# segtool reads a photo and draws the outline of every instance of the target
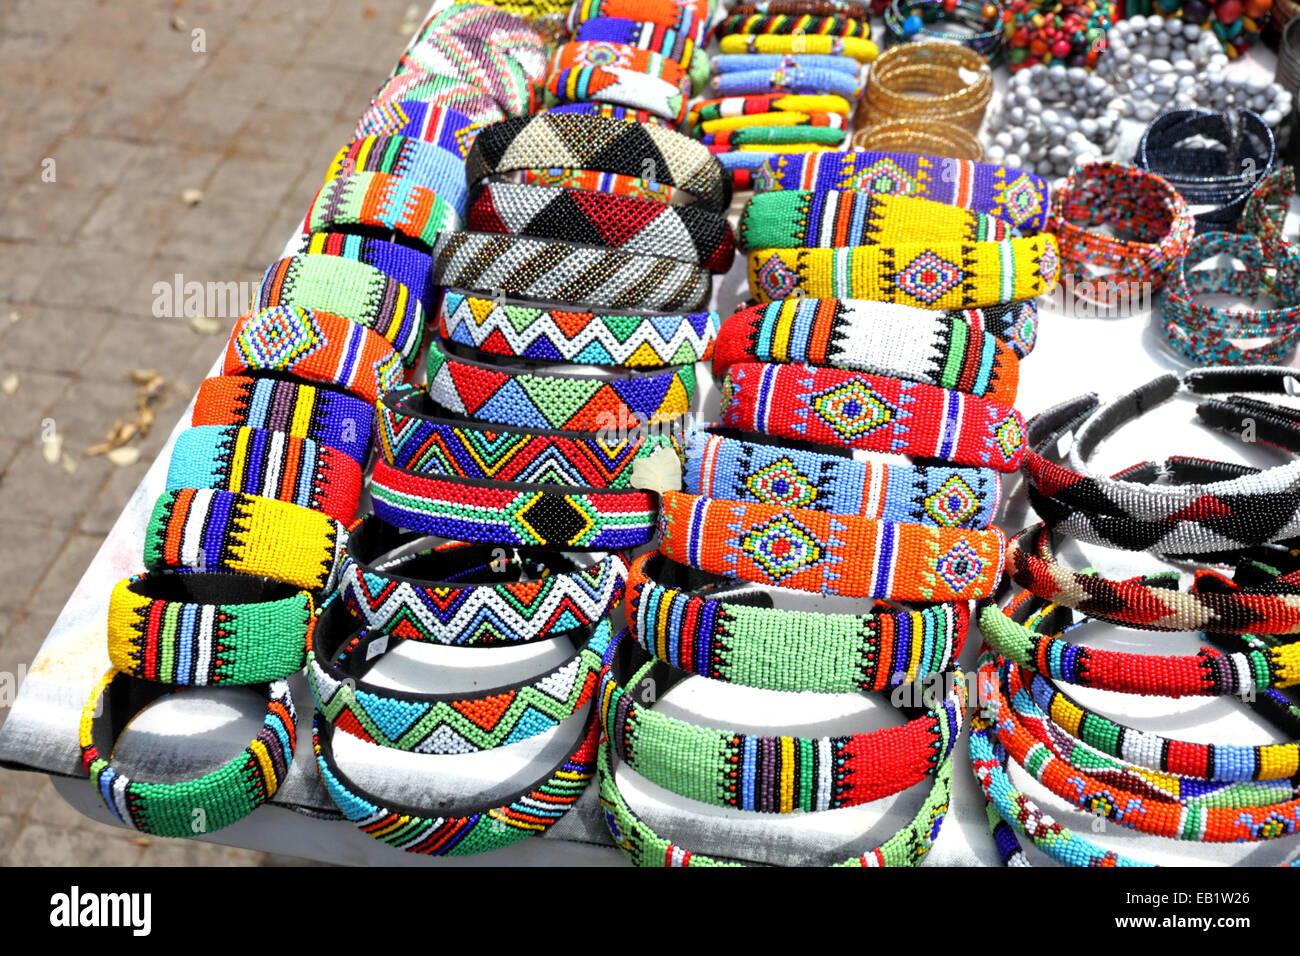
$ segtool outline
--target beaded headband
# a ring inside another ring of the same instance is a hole
[[[435,106],[423,100],[402,99],[371,105],[363,116],[353,134],[354,140],[374,135],[394,135],[431,143],[463,161],[477,128],[469,117],[452,108]]]
[[[660,515],[660,549],[665,555],[691,567],[744,580],[848,597],[874,597],[904,601],[963,601],[992,594],[1001,578],[1006,539],[997,528],[986,531],[931,527],[767,505],[733,502],[668,491],[663,493]]]
[[[627,571],[625,560],[616,552],[579,566],[562,554],[484,546],[446,545],[390,557],[394,552],[420,540],[424,535],[400,531],[369,515],[352,530],[340,586],[343,601],[369,631],[430,643],[483,647],[543,640],[594,627],[622,599]]]
[[[107,629],[108,654],[116,671],[147,681],[178,685],[248,685],[284,678],[299,671],[316,613],[310,593],[262,578],[234,574],[161,571],[122,579],[110,594]]]
[[[429,279],[431,259],[427,252],[394,242],[359,235],[330,231],[302,235],[297,250],[298,254],[334,256],[361,262],[373,267],[407,288],[418,297],[426,317],[437,308],[438,290]]]
[[[561,103],[590,101],[613,104],[636,110],[644,110],[677,126],[683,125],[687,116],[690,80],[683,78],[680,85],[630,69],[592,66],[566,69],[551,74],[546,83],[546,106],[553,106]]]
[[[253,686],[267,702],[262,727],[242,752],[220,767],[195,779],[172,782],[153,782],[130,777],[118,771],[111,762],[118,737],[133,718],[160,697],[178,691],[173,685],[149,682],[110,669],[92,693],[81,715],[79,737],[83,767],[107,808],[119,822],[156,836],[193,837],[197,811],[201,811],[206,832],[214,832],[247,816],[276,792],[294,756],[296,717],[288,683],[282,679]]]
[[[425,249],[431,249],[441,233],[461,228],[463,210],[419,184],[388,173],[361,172],[340,176],[325,182],[311,202],[301,228],[304,233],[328,231],[351,226],[379,228],[405,236]]]
[[[464,162],[461,153],[440,148],[437,144],[415,138],[395,135],[380,135],[354,139],[336,153],[326,172],[325,181],[362,172],[372,172],[392,175],[427,189],[463,215],[467,191],[464,175]]]
[[[719,39],[719,51],[724,54],[801,54],[849,56],[862,63],[869,63],[877,58],[878,47],[868,38],[822,36],[824,35],[732,34]]]

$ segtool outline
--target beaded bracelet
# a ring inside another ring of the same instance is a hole
[[[992,64],[1001,60],[1003,33],[1000,8],[995,4],[978,0],[891,0],[884,13],[887,43],[900,43],[920,39],[957,42],[984,57]],[[956,23],[957,29],[942,29],[946,22]]]
[[[691,0],[685,3],[674,0],[578,0],[572,6],[566,19],[566,26],[570,32],[576,31],[578,25],[590,20],[609,17],[635,20],[655,24],[688,36],[697,46],[703,43],[712,15],[712,4],[706,0]]]
[[[446,68],[459,75],[480,79],[494,78],[503,72],[503,65],[508,65],[534,80],[539,80],[545,70],[546,40],[535,27],[519,16],[487,4],[454,4],[434,14],[427,19],[403,57],[403,61],[412,60],[422,65],[430,62],[442,65],[436,53],[452,41],[466,45],[479,45],[487,48],[472,59],[459,49],[446,62]]]
[[[227,375],[204,379],[198,390],[191,419],[192,426],[242,426],[284,433],[292,437],[312,440],[323,446],[337,449],[364,466],[369,455],[373,416],[371,407],[365,402],[346,394],[302,383],[270,378]]]
[[[147,681],[178,685],[247,685],[285,678],[303,668],[304,650],[316,617],[310,593],[267,579],[234,574],[160,571],[126,578],[115,584],[109,600],[107,639],[109,658],[117,672]]]
[[[373,267],[409,289],[417,297],[426,316],[436,309],[439,289],[430,282],[429,274],[431,259],[427,252],[394,242],[359,235],[330,231],[302,235],[296,250],[297,254],[336,256],[364,263]]]
[[[436,106],[422,100],[402,99],[371,105],[361,119],[353,133],[354,140],[383,135],[398,136],[431,143],[463,161],[473,137],[479,129],[469,117],[450,107]]]
[[[842,144],[847,136],[846,130],[824,126],[794,125],[770,125],[743,128],[700,135],[700,140],[714,152],[740,150],[760,150],[799,148],[832,147]]]
[[[629,196],[665,204],[673,204],[682,193],[674,187],[637,177],[587,170],[558,168],[521,170],[488,180],[514,182],[540,186],[558,187]],[[562,110],[566,107],[556,107],[555,110]]]
[[[422,68],[406,53],[399,64],[400,72],[385,82],[374,98],[379,102],[391,99],[424,99],[439,105],[450,105],[481,122],[490,122],[503,116],[525,113],[535,107],[535,86],[542,74],[530,76],[517,64],[500,55],[487,43],[451,39],[442,42],[444,63],[430,63],[431,70]],[[486,71],[476,69],[472,61],[479,58],[495,59],[494,65]]]
[[[429,74],[416,68],[391,78],[377,91],[371,107],[391,102],[422,100],[433,106],[450,108],[468,117],[474,124],[487,124],[503,120],[507,114],[499,102],[475,82],[457,77]]]
[[[296,717],[288,682],[281,679],[252,686],[267,702],[261,729],[241,753],[220,767],[200,777],[183,781],[155,782],[127,776],[111,764],[117,741],[129,723],[158,698],[183,690],[173,685],[150,682],[111,669],[97,684],[81,714],[79,732],[82,765],[106,807],[120,823],[157,836],[193,837],[196,822],[202,823],[207,834],[241,820],[276,793],[294,756]]]
[[[394,467],[381,460],[376,463],[370,486],[376,516],[393,525],[457,541],[501,543],[519,546],[595,551],[629,549],[646,543],[654,537],[656,509],[652,491],[568,488],[551,485],[432,477]]]
[[[689,77],[683,65],[678,61],[647,49],[633,45],[596,42],[571,41],[558,46],[551,57],[548,70],[552,75],[561,71],[591,67],[608,68],[612,67],[636,72],[666,81],[678,89],[683,89],[685,81],[689,81]]]
[[[381,396],[377,409],[379,455],[389,464],[423,474],[604,489],[629,489],[636,463],[670,441],[663,433],[616,439],[604,434],[478,425],[459,417],[449,418],[450,413],[436,405],[423,388],[405,386]]]
[[[916,609],[896,609],[880,603],[864,614],[814,613],[770,606],[779,593],[750,591],[725,600],[736,587],[731,579],[690,569],[652,551],[633,562],[628,579],[628,619],[637,642],[656,658],[687,673],[761,689],[796,692],[847,693],[891,690],[947,672],[962,650],[970,620],[966,603],[924,605]]]
[[[624,630],[606,649],[600,675],[599,712],[609,745],[617,756],[644,778],[685,798],[703,803],[762,813],[816,812],[859,805],[901,792],[929,777],[949,758],[954,741],[960,736],[966,702],[965,678],[956,667],[951,692],[905,724],[850,736],[813,738],[757,735],[698,726],[639,705],[636,688],[645,680],[652,680],[659,695],[679,682],[665,665],[653,661],[632,672],[633,652],[638,650]]]
[[[581,67],[554,72],[547,78],[545,102],[548,107],[564,103],[592,101],[619,105],[627,108],[646,111],[676,126],[684,125],[686,119],[689,95],[689,80],[684,78],[681,86],[637,71],[615,67]]]
[[[830,70],[857,77],[862,66],[852,57],[824,55],[802,54],[781,55],[741,54],[737,55],[719,55],[712,60],[711,67],[714,74],[802,67]],[[692,113],[698,112],[700,104],[693,104]],[[810,94],[814,96],[823,96],[828,94]]]
[[[410,137],[391,135],[378,135],[354,139],[336,153],[327,170],[325,181],[362,172],[374,172],[392,175],[426,189],[463,215],[467,190],[464,175],[463,157],[457,152],[441,148],[437,144]]]
[[[877,58],[878,48],[869,38],[837,37],[817,35],[733,34],[719,38],[719,49],[722,54],[801,54],[849,56],[861,63],[869,63]]]
[[[667,313],[593,312],[576,308],[483,297],[455,289],[445,290],[438,313],[440,334],[445,340],[510,358],[632,368],[691,364],[711,357],[719,320],[716,312]]]
[[[351,533],[340,585],[342,600],[368,631],[422,642],[472,647],[487,647],[544,640],[593,627],[622,600],[628,565],[616,551],[580,566],[561,553],[509,549],[493,546],[452,544],[392,555],[425,537],[421,534],[401,531],[371,515],[361,520]]]
[[[1005,541],[999,529],[975,530],[930,527],[761,504],[738,503],[668,491],[661,496],[660,549],[665,555],[691,567],[752,582],[849,597],[874,597],[904,601],[963,601],[991,594],[1001,578]]]
[[[851,144],[854,149],[922,154],[941,157],[947,160],[981,162],[986,158],[983,147],[975,136],[958,126],[944,125],[940,120],[926,120],[924,126],[919,126],[909,119],[892,119],[874,122],[869,126],[859,130],[852,137]]]
[[[735,437],[725,429],[711,428],[704,432],[693,432],[683,451],[683,490],[696,495],[901,522],[909,521],[936,527],[989,527],[1001,499],[1001,482],[997,473],[989,469],[958,468],[944,465],[907,466],[857,460],[819,445],[810,451],[781,439],[782,444],[769,443],[760,436]]]
[[[166,489],[207,488],[239,492],[286,501],[323,513],[342,522],[350,523],[356,515],[362,483],[361,469],[356,461],[338,450],[280,432],[236,426],[194,426],[179,433],[167,470]]]
[[[473,361],[454,355],[431,343],[428,352],[429,392],[435,402],[453,413],[474,417],[482,421],[522,427],[594,432],[603,430],[612,433],[623,427],[634,427],[639,423],[651,425],[675,421],[690,411],[695,389],[695,369],[691,366],[672,366],[656,371],[629,370],[617,374],[597,375],[552,371],[545,366],[512,367]]]
[[[622,249],[628,253],[665,257],[701,266],[719,274],[729,270],[735,255],[735,239],[726,218],[697,206],[678,206],[621,196],[551,187],[496,182],[482,185],[471,204],[467,220],[468,229],[480,232],[528,236],[537,238],[580,242],[588,245]]]
[[[850,300],[794,298],[743,308],[726,319],[719,332],[713,363],[714,376],[721,377],[736,363],[795,363],[842,368],[924,383],[979,396],[1007,404],[1014,404],[1019,380],[1019,362],[1012,348],[961,312],[929,312],[901,305]]]
[[[799,365],[737,363],[729,369],[723,384],[722,423],[742,430],[842,447],[947,460],[957,464],[992,468],[1003,473],[1017,470],[1024,450],[1024,423],[1017,411],[1006,405],[938,387],[847,370]]]
[[[735,34],[750,35],[778,35],[870,38],[870,24],[867,19],[840,15],[757,13],[751,14],[728,15],[714,29],[715,36],[722,37]]]
[[[847,124],[843,117],[834,113],[808,113],[779,111],[759,113],[702,121],[696,131],[703,136],[710,136],[721,133],[780,127],[803,127],[824,128],[842,131]]]
[[[755,95],[697,100],[691,106],[690,122],[694,125],[702,124],[706,133],[722,127],[708,128],[707,124],[728,120],[758,122],[765,116],[781,116],[791,113],[801,113],[814,116],[827,115],[847,119],[851,110],[849,102],[842,97],[814,94],[767,93]]]
[[[637,255],[604,247],[486,233],[444,233],[435,249],[432,275],[437,284],[527,299],[581,303],[595,308],[638,309],[658,311],[705,310],[710,294],[710,274],[700,267],[659,256]]]
[[[710,82],[711,88],[719,98],[773,93],[812,94],[823,93],[851,99],[856,98],[860,88],[857,76],[830,69],[800,66],[714,74]]]
[[[911,195],[1007,219],[1026,234],[1037,233],[1046,226],[1049,209],[1049,191],[1043,178],[1012,168],[945,157],[853,150],[847,152],[774,157],[752,178],[755,192],[795,189],[813,191],[840,190],[864,190],[880,194]]]
[[[629,18],[600,17],[579,23],[573,35],[573,43],[595,42],[628,45],[651,51],[671,59],[686,69],[695,91],[701,89],[708,76],[708,61],[706,53],[686,34],[660,24]]]
[[[313,725],[313,741],[319,775],[331,799],[350,822],[367,835],[405,852],[436,856],[464,856],[495,850],[544,833],[560,820],[580,797],[594,773],[600,726],[594,706],[584,734],[574,751],[540,781],[498,805],[473,809],[460,815],[441,815],[435,810],[396,803],[365,791],[339,768],[332,746],[333,724],[316,716]],[[431,795],[431,803],[444,802]]]
[[[476,137],[466,161],[466,177],[470,183],[522,169],[575,168],[649,179],[687,191],[711,211],[726,214],[730,201],[730,183],[716,159],[701,144],[672,130],[638,125],[604,117],[545,112],[532,117],[519,117],[487,127]]]
[[[383,747],[426,754],[464,754],[489,750],[527,740],[550,730],[582,710],[593,699],[601,660],[613,633],[606,619],[593,628],[585,643],[573,642],[579,653],[549,671],[506,686],[466,694],[425,694],[365,680],[375,661],[390,648],[390,634],[372,635],[361,629],[338,602],[332,601],[322,611],[307,656],[307,672],[318,715],[343,732]]]
[[[872,11],[872,4],[850,0],[756,0],[756,2],[745,2],[729,5],[728,12],[732,15],[748,15],[765,13],[778,14],[809,14],[817,16],[847,15],[866,19]]]
[[[186,489],[163,492],[155,503],[145,533],[144,564],[147,569],[192,568],[207,571],[227,571],[265,577],[316,592],[330,593],[336,585],[347,536],[342,524],[324,515],[291,503],[241,493],[206,489]]]
[[[941,123],[961,128],[972,134],[977,134],[993,89],[991,70],[987,61],[980,55],[958,44],[941,40],[925,40],[898,46],[884,52],[873,65],[854,121],[861,129],[888,119]]]
[[[237,321],[226,349],[223,372],[228,375],[250,372],[283,372],[314,382],[336,386],[371,404],[384,392],[402,383],[402,360],[389,342],[369,329],[335,314],[288,306],[277,306],[246,314]]]
[[[1293,167],[1286,165],[1278,165],[1260,182],[1247,200],[1237,227],[1239,232],[1258,236],[1266,249],[1270,250],[1276,246],[1285,243],[1284,225],[1291,198],[1296,192],[1295,172]]]
[[[373,227],[397,233],[410,239],[426,250],[432,247],[441,233],[461,228],[463,211],[419,184],[387,173],[361,172],[329,179],[315,195],[305,216],[302,229],[304,233],[328,231],[350,226]]]

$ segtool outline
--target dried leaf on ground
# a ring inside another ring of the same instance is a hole
[[[2,380],[0,380],[0,391],[7,396],[15,394],[19,387],[20,381],[19,376],[15,373],[11,373]]]
[[[214,335],[221,331],[221,324],[219,320],[200,315],[191,318],[190,323],[192,329],[201,334]]]
[[[77,470],[77,465],[75,461],[67,452],[63,452],[60,457],[60,465],[66,473],[71,474]]]
[[[134,464],[139,461],[141,454],[139,447],[135,446],[122,446],[114,449],[106,453],[105,457],[114,465],[120,467],[126,467]]]
[[[57,433],[42,442],[42,454],[46,462],[51,465],[56,464],[60,461],[62,450],[62,437]]]
[[[181,197],[183,202],[187,205],[194,206],[200,203],[204,197],[204,190],[192,187],[182,191]]]

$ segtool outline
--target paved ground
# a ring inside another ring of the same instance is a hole
[[[0,5],[0,300],[0,586],[0,673],[29,664],[78,578],[224,344],[236,314],[225,315],[210,333],[196,331],[186,317],[155,317],[155,282],[255,282],[300,219],[333,152],[345,143],[373,88],[382,80],[428,4],[393,0],[4,0]],[[252,864],[281,862],[259,854],[190,842],[146,838],[93,823],[66,806],[43,777],[0,770],[0,864]],[[138,387],[130,371],[158,369],[167,383],[150,435],[129,444],[141,450],[137,463],[120,466],[84,451],[103,441],[118,419],[135,419]],[[49,434],[63,444],[56,463],[45,460]]]

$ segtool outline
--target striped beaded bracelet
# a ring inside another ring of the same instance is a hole
[[[1047,225],[1050,195],[1046,182],[1039,176],[1014,168],[951,158],[898,153],[854,150],[805,156],[775,156],[752,177],[755,192],[787,190],[861,190],[882,194],[914,196],[1003,218],[1028,234],[1039,232]]]
[[[843,117],[835,113],[798,112],[773,111],[701,121],[698,126],[697,133],[707,136],[736,131],[772,128],[801,127],[826,128],[832,130],[844,130],[847,124]],[[712,140],[709,145],[714,145],[717,140]]]
[[[761,504],[725,501],[669,491],[663,493],[660,515],[660,549],[665,555],[691,567],[741,580],[848,597],[872,597],[905,601],[963,601],[991,595],[1001,579],[1005,540],[1000,530],[938,528]]]
[[[107,628],[107,644],[110,661],[117,672],[147,681],[186,686],[222,686],[256,684],[290,676],[300,670],[315,617],[311,594],[285,584],[243,574],[160,571],[123,579],[115,585],[110,595]]]
[[[705,124],[726,119],[757,120],[763,116],[786,113],[827,114],[847,119],[851,111],[850,103],[842,97],[817,94],[768,93],[756,95],[698,100],[692,103],[689,120],[693,124]]]
[[[570,9],[566,19],[566,26],[571,33],[581,24],[587,21],[605,17],[628,19],[659,25],[690,37],[697,46],[703,44],[712,18],[712,0],[576,0]]]
[[[519,170],[488,181],[501,181],[518,182],[533,185],[585,190],[633,197],[665,204],[675,204],[675,200],[683,194],[674,187],[638,177],[589,170],[566,168],[548,168]],[[556,107],[560,111],[566,107]]]
[[[328,256],[296,255],[278,260],[267,268],[254,299],[253,311],[282,307],[333,313],[365,327],[389,342],[408,368],[415,364],[423,337],[424,313],[417,294],[378,269],[363,262]]]
[[[362,482],[361,468],[356,461],[338,450],[280,432],[236,426],[195,426],[179,433],[169,463],[165,486],[167,490],[209,488],[250,494],[290,502],[320,512],[347,524],[356,516]]]
[[[676,126],[684,125],[687,116],[690,82],[684,77],[680,85],[630,69],[591,66],[561,70],[551,74],[547,80],[545,102],[548,107],[559,104],[590,101],[614,104],[627,108],[646,111]]]
[[[580,303],[596,308],[639,309],[661,311],[707,309],[711,286],[709,273],[701,267],[663,257],[634,254],[598,246],[477,232],[457,232],[442,235],[434,252],[432,275],[438,285],[497,293],[508,297]]]
[[[960,653],[967,634],[970,612],[966,603],[924,605],[916,609],[895,609],[881,602],[865,614],[816,613],[770,606],[781,599],[779,592],[754,590],[738,593],[734,580],[691,569],[652,551],[633,562],[628,579],[627,615],[636,641],[655,658],[691,674],[762,689],[793,692],[846,693],[893,690],[947,672]]]
[[[813,94],[823,93],[851,99],[858,97],[860,89],[858,77],[832,69],[797,66],[772,69],[761,69],[715,74],[710,81],[710,89],[717,97],[727,97],[761,95],[770,93]]]
[[[868,38],[778,34],[732,34],[719,39],[719,49],[722,54],[802,54],[848,56],[862,63],[869,63],[875,60],[878,54],[878,46]]]
[[[947,460],[960,465],[991,468],[1002,472],[1017,471],[1024,448],[1024,423],[1013,407],[934,386],[846,370],[798,365],[738,363],[730,367],[723,384],[721,423],[744,431],[871,451]]]
[[[445,290],[438,313],[440,335],[448,341],[507,358],[633,368],[691,364],[711,357],[719,323],[717,312],[674,313],[590,311],[578,307],[489,298],[454,289]]]
[[[401,99],[371,105],[361,119],[353,133],[354,140],[374,135],[396,135],[432,143],[462,160],[479,128],[469,117],[450,107],[435,106],[424,100]]]
[[[382,396],[377,408],[378,447],[381,458],[389,464],[421,474],[614,490],[629,488],[636,463],[670,441],[666,433],[612,438],[604,434],[476,424],[439,407],[422,387],[404,386]]]
[[[466,161],[466,176],[469,183],[523,169],[575,168],[649,179],[684,190],[710,210],[725,215],[731,199],[730,183],[717,160],[698,142],[672,130],[629,123],[604,117],[545,112],[529,117],[518,117],[484,128],[475,139]]]
[[[120,823],[157,836],[193,837],[197,821],[209,833],[237,822],[273,796],[286,775],[294,753],[296,717],[288,682],[280,679],[251,686],[265,699],[266,711],[261,728],[241,753],[220,767],[200,777],[182,781],[156,782],[135,778],[122,773],[112,764],[116,743],[126,726],[141,712],[159,698],[182,690],[172,685],[146,681],[111,669],[94,689],[81,715],[79,733],[82,765],[106,807]]]
[[[392,466],[381,460],[376,463],[370,485],[375,515],[392,525],[456,541],[496,543],[519,546],[591,551],[624,550],[644,544],[653,539],[657,514],[654,493],[638,490],[573,488],[554,485],[432,477]]]
[[[437,144],[410,137],[394,135],[380,135],[354,139],[336,153],[326,172],[325,181],[362,172],[372,172],[392,175],[429,190],[463,215],[467,193],[463,157],[457,153],[441,148]]]
[[[771,125],[720,131],[701,135],[699,140],[713,151],[768,148],[777,149],[840,145],[848,135],[844,129],[827,126],[797,125]]]
[[[629,370],[619,374],[596,375],[554,371],[545,366],[514,367],[467,360],[431,343],[428,352],[429,393],[436,403],[456,414],[470,416],[486,422],[523,427],[611,433],[611,443],[621,440],[618,429],[672,422],[690,412],[695,386],[695,369],[691,366],[676,366],[654,371]]]
[[[206,571],[226,571],[266,577],[318,593],[330,593],[336,586],[347,535],[342,524],[327,516],[292,503],[236,492],[205,489],[183,489],[163,492],[155,503],[146,529],[143,553],[146,569],[191,568]]]
[[[959,239],[966,243],[1004,240],[1019,236],[1018,229],[997,217],[911,196],[854,191],[822,191],[784,190],[756,194],[745,204],[737,232],[737,243],[744,250],[778,247],[827,248],[889,244],[921,240],[941,241]]]
[[[614,553],[578,564],[565,554],[479,545],[451,544],[415,551],[405,550],[426,536],[399,530],[371,515],[359,521],[350,535],[340,587],[343,602],[369,631],[421,642],[473,647],[484,647],[539,641],[594,627],[622,599],[628,567],[620,554]]]
[[[547,671],[507,686],[464,693],[427,694],[366,680],[375,662],[391,649],[389,634],[371,634],[358,626],[338,600],[324,606],[307,655],[307,671],[317,713],[337,729],[383,747],[426,754],[464,754],[484,751],[526,740],[549,731],[582,710],[593,699],[601,660],[612,634],[608,619],[596,624],[583,643],[570,631],[577,654]]]
[[[751,292],[760,302],[800,295],[823,298],[853,298],[892,302],[924,308],[964,309],[1008,303],[1048,293],[1056,286],[1059,262],[1056,240],[1049,232],[1030,237],[988,242],[937,241],[901,242],[878,246],[859,246],[836,249],[765,248],[748,253],[748,276]]]
[[[711,65],[714,73],[719,74],[757,70],[770,70],[784,68],[807,67],[833,71],[857,77],[862,66],[852,57],[805,54],[780,55],[776,54],[740,54],[736,55],[722,55],[714,58]],[[692,106],[693,113],[701,109],[698,103]],[[829,94],[810,94],[817,97]]]
[[[286,373],[311,382],[334,386],[372,404],[383,393],[402,383],[402,359],[388,341],[365,327],[335,314],[289,306],[276,306],[247,314],[237,321],[226,349],[223,372],[228,375],[250,372]]]
[[[827,446],[804,444],[712,427],[693,433],[683,452],[683,490],[695,495],[900,522],[913,522],[934,527],[989,527],[1001,500],[1001,476],[991,469],[956,467],[938,463],[912,466],[858,460]]]
[[[645,657],[624,630],[606,649],[600,675],[599,710],[608,742],[619,759],[648,780],[685,798],[708,804],[761,813],[815,812],[860,805],[904,791],[930,776],[949,758],[953,744],[961,733],[966,703],[966,684],[960,669],[954,669],[951,691],[904,724],[849,736],[812,738],[756,735],[698,726],[641,705],[637,699],[640,684],[650,680],[658,698],[685,677],[653,659],[633,670],[637,657]]]
[[[374,411],[367,403],[344,393],[303,383],[271,378],[228,374],[206,379],[201,383],[195,400],[191,421],[192,426],[241,426],[280,432],[296,438],[313,440],[321,446],[338,449],[364,467],[369,455]]]
[[[405,287],[418,298],[426,318],[435,311],[438,300],[438,289],[430,280],[431,257],[425,251],[395,242],[342,232],[329,231],[302,235],[297,250],[299,254],[318,256],[336,256],[364,263],[377,269]]]
[[[699,207],[670,205],[637,198],[562,188],[497,182],[482,184],[471,203],[467,215],[467,228],[474,231],[578,242],[593,246],[622,249],[628,253],[666,257],[706,268],[715,273],[726,273],[735,257],[735,239],[726,218]]]
[[[865,18],[837,15],[789,14],[775,13],[756,13],[752,14],[733,14],[724,18],[713,30],[716,37],[726,37],[734,34],[749,35],[772,35],[813,36],[870,38],[870,22]]]
[[[1015,401],[1019,380],[1019,361],[1014,351],[990,331],[983,331],[986,323],[976,310],[943,313],[894,304],[849,300],[796,298],[743,308],[726,319],[719,331],[713,361],[714,376],[724,376],[736,364],[758,362],[799,363],[848,369],[924,383],[1011,404]]]
[[[686,34],[659,24],[626,18],[602,17],[579,23],[571,42],[595,45],[610,44],[635,47],[653,52],[672,60],[684,68],[691,80],[693,90],[698,92],[708,78],[709,66],[707,53]]]
[[[349,227],[371,227],[404,236],[425,250],[431,250],[441,233],[461,228],[463,211],[425,187],[392,174],[375,172],[358,172],[326,180],[309,205],[302,227],[303,233],[344,230]]]

